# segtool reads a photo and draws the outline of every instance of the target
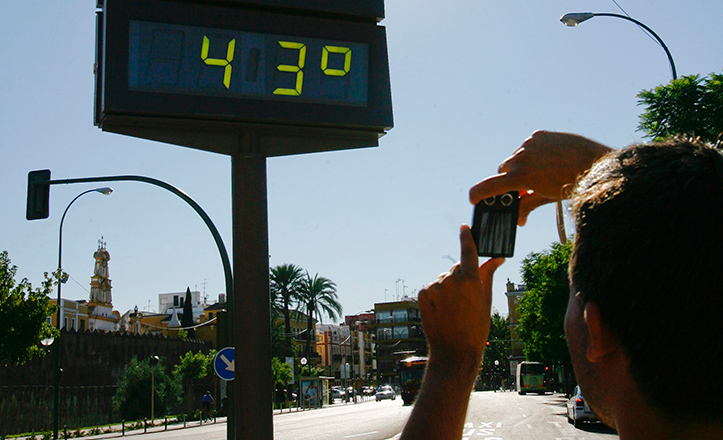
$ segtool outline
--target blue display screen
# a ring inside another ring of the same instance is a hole
[[[369,82],[369,49],[368,44],[292,36],[139,21],[129,21],[128,88],[132,91],[156,92],[265,100],[272,100],[367,107]]]

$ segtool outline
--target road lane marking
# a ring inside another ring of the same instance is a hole
[[[502,422],[497,422],[495,427],[492,424],[496,422],[477,422],[477,428],[472,422],[467,422],[464,426],[462,437],[463,440],[469,440],[474,436],[482,436],[485,438],[479,440],[502,440],[502,437],[492,437],[495,433],[496,428],[500,428],[502,426]]]

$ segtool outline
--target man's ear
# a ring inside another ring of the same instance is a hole
[[[589,361],[594,363],[599,362],[619,349],[619,342],[602,319],[599,308],[594,302],[586,302],[584,309],[584,318],[588,331],[588,342],[586,351],[586,355]]]

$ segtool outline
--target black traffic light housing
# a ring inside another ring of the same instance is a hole
[[[27,203],[26,212],[26,219],[31,220],[44,219],[49,217],[49,199],[50,183],[51,170],[38,170],[29,172],[28,177]]]

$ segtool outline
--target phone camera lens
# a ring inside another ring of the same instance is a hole
[[[512,195],[508,193],[507,193],[503,195],[502,194],[500,201],[503,206],[507,207],[513,204],[514,199]]]
[[[494,205],[496,198],[495,196],[491,197],[490,197],[484,200],[484,203],[489,206],[490,206]]]

